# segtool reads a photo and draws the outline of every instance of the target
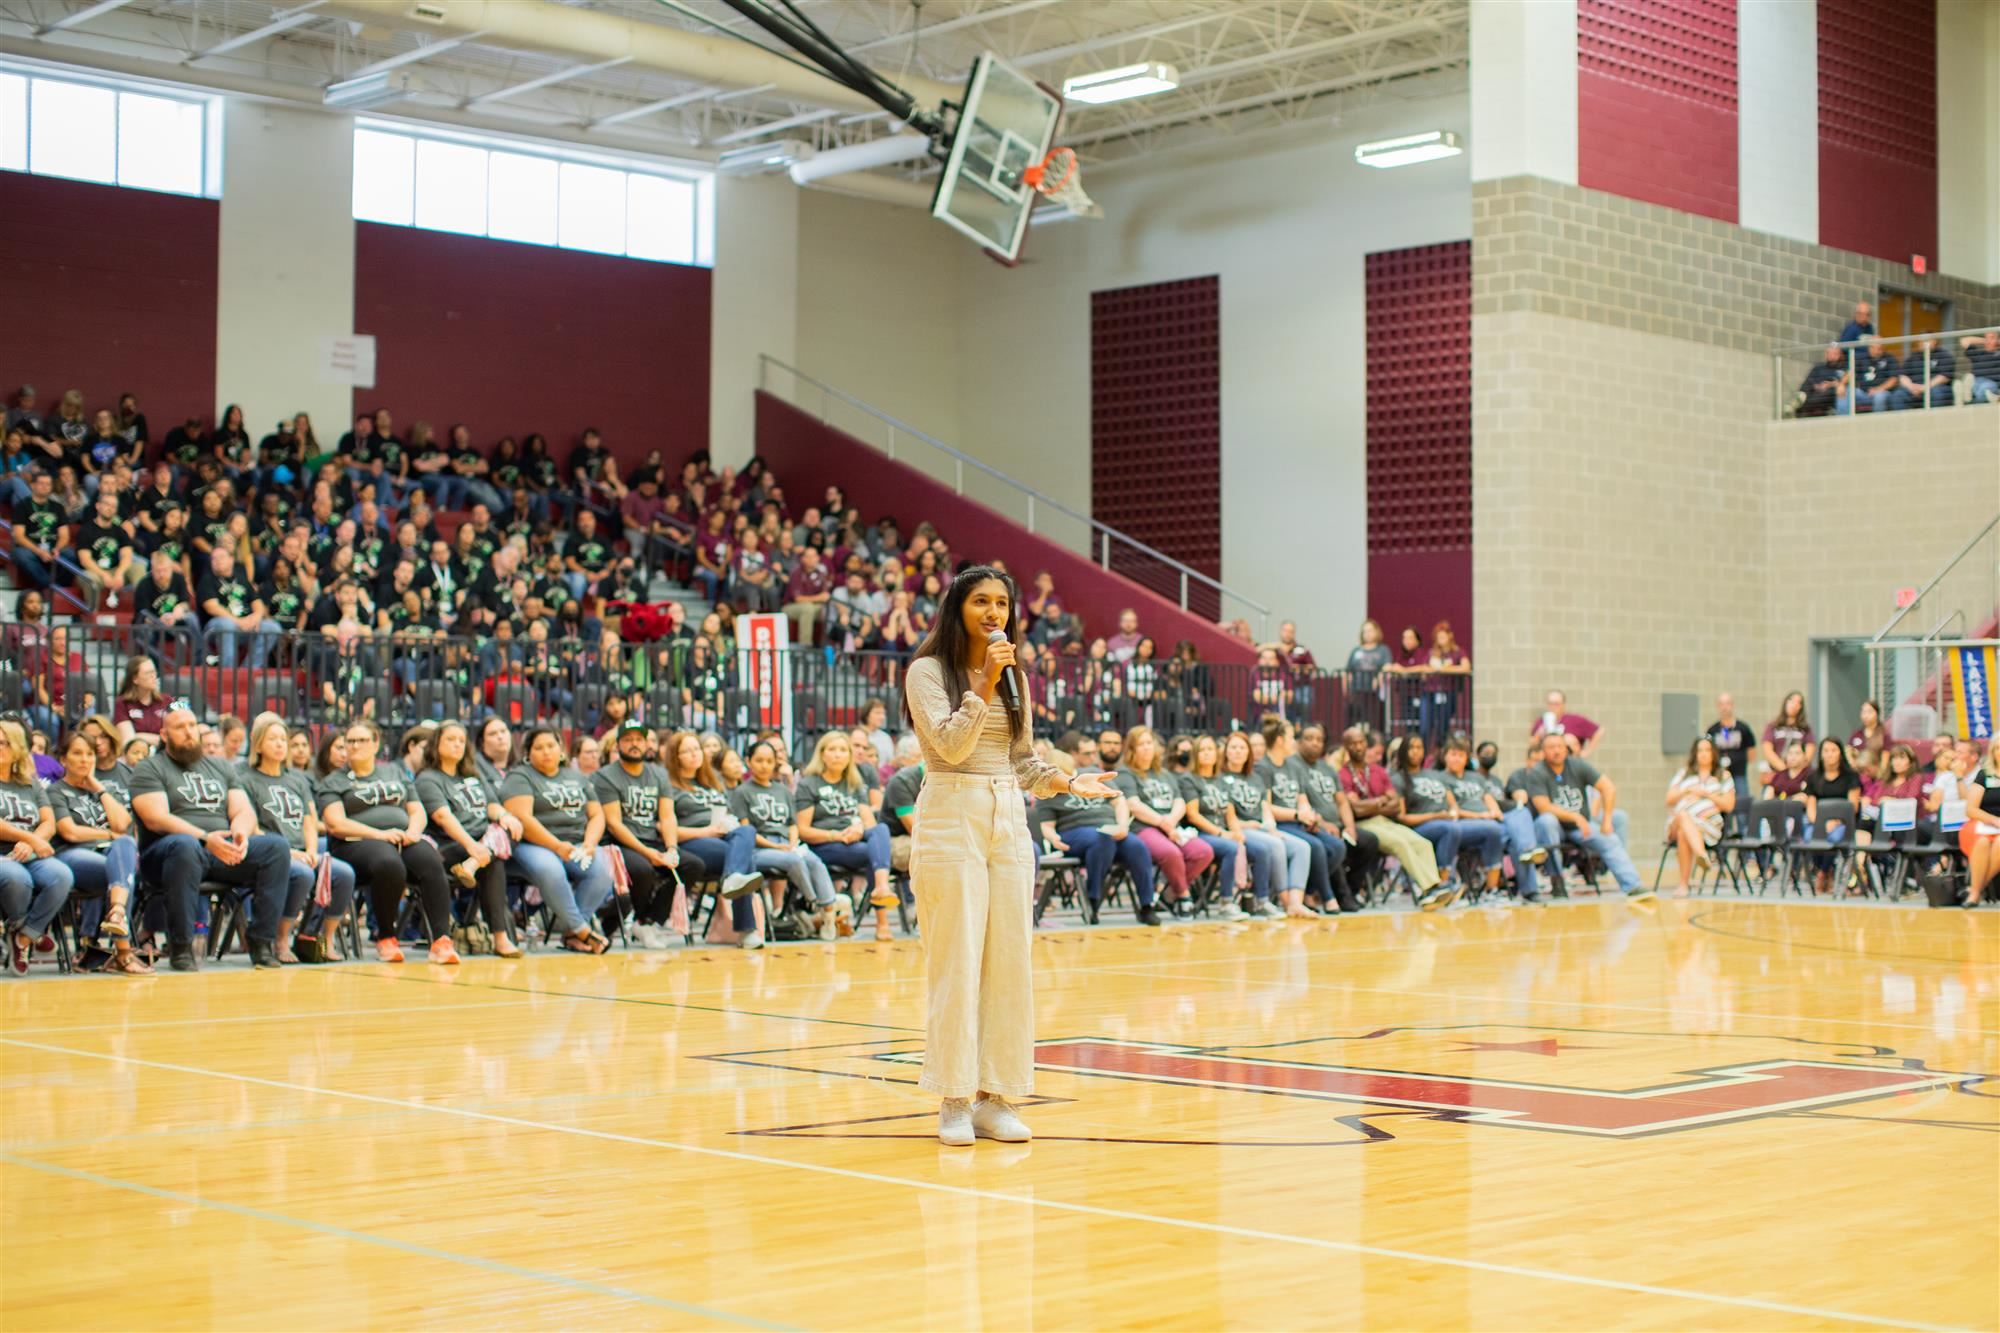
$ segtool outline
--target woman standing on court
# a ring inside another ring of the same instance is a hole
[[[1112,799],[1118,790],[1099,774],[1068,775],[1033,756],[1020,673],[996,707],[1002,673],[1013,669],[1020,627],[1012,578],[992,567],[976,565],[959,572],[947,590],[933,629],[919,648],[906,676],[905,712],[920,740],[926,769],[913,841],[912,880],[923,928],[929,999],[926,1054],[919,1085],[940,1095],[939,1139],[949,1146],[969,1146],[977,1136],[1020,1143],[1031,1135],[1006,1100],[1032,1094],[1033,1006],[1030,951],[1036,858],[1027,833],[1024,794]]]

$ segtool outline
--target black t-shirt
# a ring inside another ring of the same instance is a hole
[[[1758,752],[1758,739],[1755,729],[1739,717],[1734,723],[1726,725],[1719,721],[1712,723],[1704,733],[1712,742],[1723,767],[1733,776],[1747,776]]]
[[[600,571],[612,563],[612,550],[600,535],[584,536],[572,534],[565,552],[567,556],[574,559],[587,571]]]
[[[295,625],[302,611],[306,609],[305,596],[296,583],[288,583],[281,588],[274,583],[266,583],[259,593],[270,616],[288,627]]]
[[[197,592],[199,608],[205,616],[211,613],[208,605],[212,600],[220,602],[227,613],[233,616],[244,616],[250,612],[253,595],[252,590],[239,571],[234,571],[225,579],[211,570],[202,576]]]
[[[1835,800],[1848,801],[1861,786],[1859,776],[1849,771],[1832,778],[1826,776],[1822,767],[1815,765],[1808,772],[1803,784],[1803,792],[1819,801]]]
[[[73,544],[79,552],[88,552],[100,567],[107,569],[115,568],[119,562],[121,551],[132,547],[132,539],[119,523],[100,524],[94,514],[90,520],[77,531]]]
[[[61,529],[67,523],[67,516],[62,504],[53,498],[47,501],[36,501],[31,498],[15,502],[13,513],[13,521],[17,529],[24,531],[30,541],[39,546],[54,549]]]
[[[149,575],[133,590],[133,603],[137,613],[162,618],[190,604],[190,595],[185,581],[178,572],[170,574],[167,585],[162,587]]]

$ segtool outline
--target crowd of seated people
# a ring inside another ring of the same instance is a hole
[[[1800,417],[2000,403],[2000,331],[1932,336],[1889,343],[1876,333],[1869,302],[1860,302],[1836,341],[1827,346],[1820,361],[1810,367],[1796,392],[1793,411]]]

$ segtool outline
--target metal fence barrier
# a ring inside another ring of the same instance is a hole
[[[712,657],[705,641],[654,642],[465,638],[431,633],[337,637],[295,632],[203,633],[185,625],[74,623],[0,626],[0,704],[22,707],[51,736],[89,713],[111,714],[133,663],[151,661],[167,699],[186,698],[210,719],[225,713],[247,719],[265,710],[319,728],[366,716],[387,727],[499,713],[516,727],[547,719],[562,727],[594,731],[621,715],[653,726],[715,729],[737,746],[770,729],[807,744],[828,729],[861,725],[872,700],[883,702],[889,732],[900,732],[905,653],[834,651],[823,647],[736,648]],[[1392,735],[1416,731],[1433,744],[1472,725],[1470,674],[1310,671],[1232,664],[1102,661],[1042,656],[1028,669],[1029,697],[1037,737],[1148,725],[1158,732],[1254,730],[1265,713],[1278,713],[1299,726],[1317,722],[1333,734],[1358,723]]]

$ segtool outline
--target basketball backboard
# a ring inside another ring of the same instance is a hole
[[[1039,195],[1022,180],[1024,170],[1041,162],[1050,149],[1062,111],[1062,99],[989,52],[978,57],[971,72],[957,126],[932,205],[933,216],[971,238],[1010,264],[1017,258],[1028,221]]]

